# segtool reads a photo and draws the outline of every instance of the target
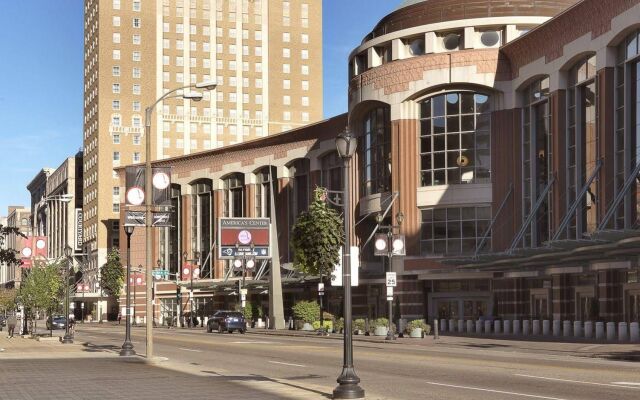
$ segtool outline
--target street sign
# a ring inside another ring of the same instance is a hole
[[[219,259],[232,259],[244,256],[252,256],[258,259],[271,259],[270,242],[271,242],[270,231],[270,218],[219,218],[218,222],[219,242]]]
[[[318,292],[320,296],[323,296],[324,294],[324,283],[318,283]]]
[[[168,270],[158,269],[154,269],[152,272],[152,273],[156,279],[167,279],[169,275],[169,271]]]
[[[124,226],[146,226],[146,211],[141,211],[125,210],[125,221]],[[162,212],[152,211],[152,227],[172,227],[171,222],[171,212],[160,211]]]
[[[386,272],[386,286],[389,287],[396,287],[397,285],[397,279],[396,272]]]
[[[392,301],[393,299],[393,288],[392,286],[388,286],[387,289],[387,299],[388,301]]]
[[[242,295],[246,295],[248,293],[248,289],[244,288],[242,288],[241,287],[240,292]]]

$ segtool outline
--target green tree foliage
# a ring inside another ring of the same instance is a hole
[[[112,249],[108,254],[106,263],[101,268],[101,274],[100,283],[101,287],[106,294],[119,298],[121,292],[125,281],[125,272],[121,262],[120,254],[116,249]]]
[[[18,299],[32,314],[41,311],[48,314],[53,310],[57,309],[60,301],[63,297],[64,282],[63,279],[63,271],[66,271],[66,265],[57,262],[46,264],[37,264],[32,267],[26,277],[23,281],[18,292]]]
[[[314,301],[298,301],[292,308],[293,313],[296,320],[300,320],[306,323],[312,323],[315,321],[319,320],[320,312],[319,304]]]
[[[16,256],[18,252],[14,249],[6,248],[5,250],[4,245],[6,240],[9,235],[13,234],[27,238],[23,233],[20,232],[18,228],[14,227],[9,227],[0,225],[0,263],[4,263],[8,265],[17,265],[22,263]]]
[[[294,268],[307,275],[329,275],[339,260],[339,250],[344,244],[344,235],[342,218],[335,210],[329,207],[326,202],[326,189],[317,187],[314,193],[314,200],[307,211],[301,213],[292,229],[292,247],[294,255]]]
[[[0,288],[0,314],[4,315],[11,310],[15,309],[15,305],[17,293],[16,289],[4,289]]]

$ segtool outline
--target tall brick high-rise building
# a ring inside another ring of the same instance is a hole
[[[218,81],[217,89],[204,93],[203,101],[195,103],[177,97],[158,104],[153,115],[151,139],[154,159],[167,158],[220,147],[291,129],[322,118],[322,2],[314,0],[85,0],[84,141],[84,240],[87,256],[84,266],[85,281],[96,291],[97,270],[106,262],[107,249],[118,246],[119,210],[122,196],[113,167],[144,161],[144,109],[168,90],[204,81]]]

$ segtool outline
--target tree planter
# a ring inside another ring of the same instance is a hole
[[[311,324],[309,323],[304,323],[303,327],[300,329],[303,331],[313,331],[315,330]]]
[[[388,331],[388,327],[384,326],[376,326],[374,330],[374,335],[377,336],[387,336]]]
[[[411,338],[423,338],[423,332],[422,328],[415,328],[411,330],[410,335]]]

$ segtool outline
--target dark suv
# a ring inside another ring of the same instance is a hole
[[[242,334],[244,334],[246,330],[246,324],[244,316],[241,312],[227,311],[218,311],[211,317],[210,317],[207,323],[207,332],[210,333],[216,330],[220,333],[227,331],[232,334],[234,330],[238,330]]]

